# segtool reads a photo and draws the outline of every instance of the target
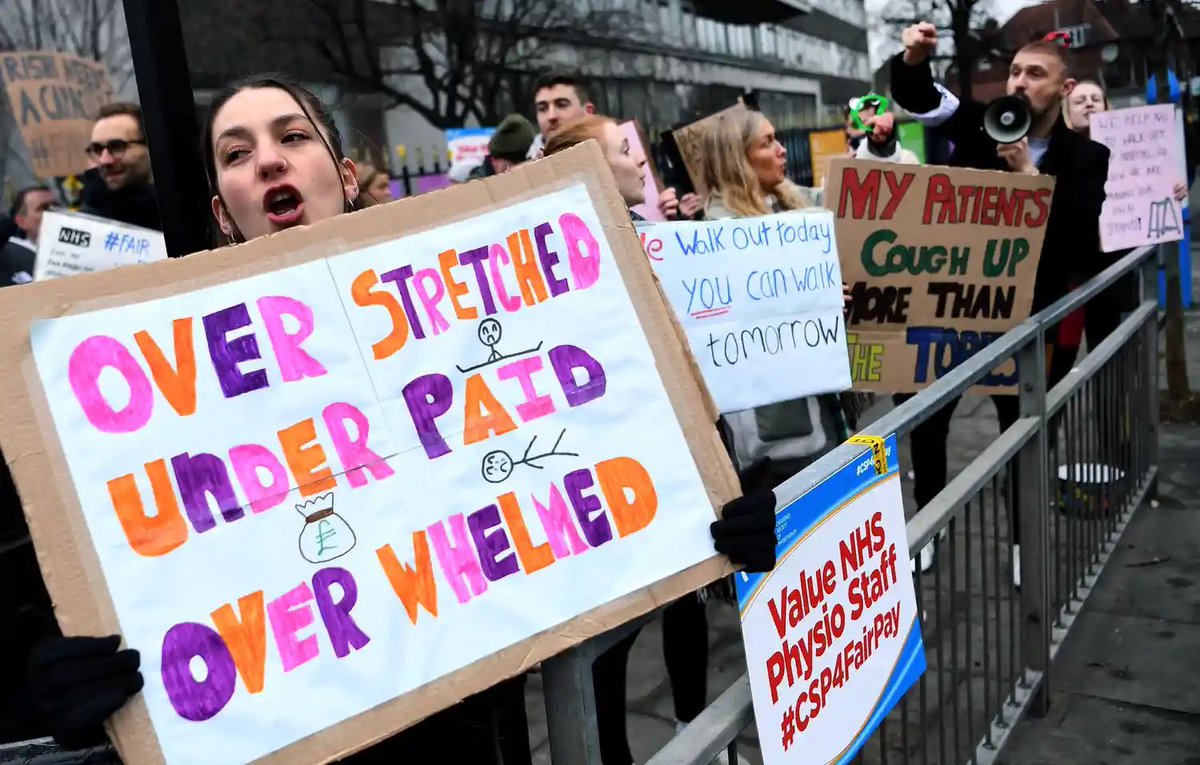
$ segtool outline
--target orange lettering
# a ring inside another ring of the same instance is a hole
[[[491,434],[500,435],[514,430],[516,426],[511,417],[490,390],[480,374],[474,374],[466,380],[465,395],[464,444],[470,444],[485,440]]]
[[[352,298],[357,305],[364,307],[371,305],[379,305],[387,310],[392,321],[392,330],[386,337],[371,346],[376,360],[381,360],[389,357],[401,349],[407,341],[409,334],[409,326],[408,319],[400,302],[392,293],[386,290],[372,291],[380,281],[374,269],[368,269],[355,278],[351,287]]]
[[[507,240],[513,266],[524,302],[529,306],[547,300],[547,292],[543,277],[538,267],[528,228],[510,235]]]
[[[107,484],[115,512],[132,549],[138,554],[148,557],[160,556],[170,552],[183,544],[188,536],[188,527],[181,513],[164,460],[160,459],[145,464],[157,510],[154,516],[147,516],[134,476],[130,474],[111,480]]]
[[[394,591],[401,601],[412,624],[416,625],[418,617],[418,605],[423,606],[433,617],[437,616],[436,584],[434,579],[429,549],[425,530],[413,531],[413,542],[416,570],[399,561],[390,545],[385,545],[377,550],[377,555],[386,576]]]
[[[441,274],[455,314],[460,320],[475,320],[478,316],[478,310],[474,307],[464,308],[459,301],[460,296],[468,294],[469,290],[465,284],[454,279],[451,269],[458,264],[457,252],[452,249],[440,253],[438,257]]]
[[[196,389],[197,372],[192,331],[192,316],[173,320],[175,359],[173,368],[163,352],[147,331],[141,330],[133,336],[149,367],[157,386],[168,402],[181,417],[195,413],[197,400]]]
[[[225,604],[211,614],[212,620],[233,658],[239,674],[247,691],[252,694],[263,691],[266,651],[266,634],[264,612],[264,593],[260,590],[238,599],[239,616],[234,614],[231,604]]]
[[[631,458],[619,457],[596,464],[595,472],[602,492],[621,537],[625,537],[646,527],[654,518],[657,508],[657,495],[651,477],[642,465]],[[627,489],[633,493],[632,500],[626,493]]]
[[[548,542],[535,546],[533,545],[525,522],[514,494],[510,492],[497,498],[501,512],[509,529],[521,567],[527,575],[533,573],[554,563],[555,559]]]
[[[302,497],[308,497],[336,487],[336,481],[330,468],[324,466],[327,458],[322,446],[318,443],[308,446],[317,439],[313,419],[309,418],[278,432],[278,436],[286,462],[294,477]]]

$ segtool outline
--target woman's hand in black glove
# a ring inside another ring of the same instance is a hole
[[[775,567],[777,540],[775,530],[775,495],[770,489],[755,489],[749,494],[735,499],[724,506],[721,519],[712,523],[710,527],[715,549],[729,558],[733,564],[743,567],[744,572],[752,573],[770,571]]]
[[[58,744],[65,749],[79,749],[102,744],[106,739],[103,722],[127,702],[129,698],[141,690],[144,679],[139,671],[140,657],[136,649],[119,650],[121,639],[116,635],[105,637],[57,637],[44,639],[34,647],[30,659],[30,686],[34,708]]]
[[[740,471],[738,477],[744,495],[724,506],[721,519],[712,523],[710,528],[716,550],[749,573],[772,571],[776,562],[775,505],[776,501],[773,492],[764,486],[770,458],[761,458]]]

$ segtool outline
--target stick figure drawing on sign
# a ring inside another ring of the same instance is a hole
[[[477,331],[477,337],[482,344],[489,349],[489,356],[485,362],[469,367],[456,366],[459,372],[468,373],[510,358],[536,352],[541,348],[543,343],[539,342],[535,347],[509,354],[501,354],[497,347],[502,335],[502,328],[500,322],[493,318],[486,318],[480,324]]]

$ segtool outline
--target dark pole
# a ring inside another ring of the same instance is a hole
[[[123,0],[126,22],[140,100],[143,110],[150,155],[167,249],[173,258],[208,248],[211,244],[208,223],[211,214],[202,157],[199,150],[200,138],[180,19],[176,0]]]

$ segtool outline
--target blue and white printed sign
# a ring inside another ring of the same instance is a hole
[[[886,715],[925,671],[926,663],[909,562],[895,435],[880,443],[879,471],[869,450],[777,513],[778,565],[772,573],[735,576],[756,721],[765,765],[850,762]]]

